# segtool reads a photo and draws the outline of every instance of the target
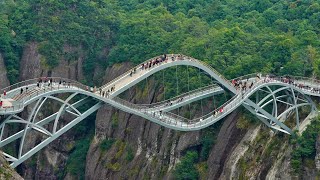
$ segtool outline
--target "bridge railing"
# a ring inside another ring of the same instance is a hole
[[[149,62],[159,58],[162,56],[158,56],[151,58],[147,60],[142,63],[141,63],[130,69],[124,73],[114,79],[110,81],[104,85],[99,88],[103,89],[108,86],[109,86],[114,83],[123,78],[130,75],[130,73],[136,69],[137,71],[140,67],[141,69],[142,64],[144,64],[149,63]]]
[[[284,77],[289,77],[293,80],[296,81],[302,81],[303,84],[309,83],[318,85],[320,84],[320,80],[313,78],[308,77],[296,76],[294,76],[286,75],[282,77],[286,78]]]
[[[178,100],[182,100],[190,97],[192,97],[195,95],[202,94],[209,91],[213,91],[216,90],[221,89],[219,86],[215,85],[211,85],[207,86],[200,88],[187,92],[175,97],[162,101],[156,103],[146,104],[139,104],[138,106],[145,108],[156,108],[164,106],[170,106],[170,103],[177,103],[182,102]]]
[[[209,65],[207,63],[203,62],[191,57],[185,55],[179,54],[167,54],[167,57],[169,61],[173,61],[169,58],[175,57],[173,58],[177,58],[180,57],[182,59],[175,59],[178,60],[187,60],[194,61],[210,69],[210,70],[214,72],[227,83],[230,85],[232,85],[230,81],[225,78],[224,76]],[[163,56],[158,56],[151,58],[130,69],[121,75],[110,81],[104,85],[99,88],[105,89],[104,88],[113,84],[119,80],[130,75],[132,71],[136,70],[134,69],[138,70],[140,69],[142,64],[144,64],[149,63],[149,62],[162,57]]]
[[[263,74],[261,73],[253,73],[249,74],[242,76],[234,78],[228,81],[237,80],[245,80],[253,78],[258,77],[258,74]]]
[[[226,113],[229,113],[230,110],[233,110],[233,108],[239,106],[242,101],[246,98],[247,98],[248,94],[255,90],[255,88],[265,82],[263,81],[265,80],[261,79],[260,80],[254,83],[254,85],[250,88],[244,91],[238,90],[239,93],[238,94],[234,96],[223,104],[221,105],[213,111],[203,116],[192,120],[194,123],[199,122],[203,124],[210,123],[211,121],[211,119],[218,118]]]
[[[37,96],[42,93],[49,91],[65,88],[76,88],[84,90],[89,90],[89,87],[82,84],[76,81],[65,78],[55,77],[44,77],[40,78],[37,78],[24,81],[17,83],[5,88],[1,89],[0,92],[2,92],[2,99],[5,100],[9,98],[11,99],[7,101],[11,102],[11,106],[4,106],[0,107],[0,111],[8,112],[13,111],[19,111],[23,109],[24,107],[24,103],[34,97]],[[5,91],[8,95],[4,96],[3,92]],[[42,83],[39,83],[41,78],[42,79]],[[49,79],[51,83],[51,85],[49,85],[49,84]],[[28,91],[27,92],[26,87],[28,87]],[[38,82],[39,86],[38,88],[37,84]],[[47,78],[47,82],[45,82],[46,80]]]
[[[250,93],[255,90],[256,87],[265,82],[265,81],[262,77],[259,81],[255,82],[253,86],[249,89],[245,91],[241,91],[236,95],[217,108],[213,111],[203,116],[197,118],[191,119],[185,118],[179,115],[169,112],[163,112],[151,110],[154,108],[149,108],[131,103],[118,97],[114,97],[113,100],[119,103],[131,108],[148,115],[152,117],[156,118],[161,121],[164,122],[175,125],[175,126],[192,127],[197,127],[209,123],[214,119],[219,118],[223,115],[227,113],[235,107],[240,105],[240,104],[246,97]]]
[[[225,83],[229,84],[231,87],[232,85],[233,84],[220,73],[215,69],[213,68],[207,63],[203,61],[199,61],[199,60],[192,57],[186,56],[187,55],[182,55],[182,57],[189,59],[192,61],[196,62],[200,64],[201,64],[206,67],[212,71],[222,79],[226,82]]]
[[[19,88],[34,84],[36,85],[40,80],[41,79],[43,83],[47,78],[47,81],[52,80],[52,82],[59,83],[60,79],[61,81],[65,81],[67,83],[71,83],[77,85],[79,87],[83,88],[87,87],[87,86],[80,83],[74,80],[69,79],[65,78],[57,77],[38,77],[40,78],[36,78],[23,81],[19,82],[4,88],[0,89],[0,93],[3,93],[5,90],[7,93],[10,92],[12,90],[20,90]]]

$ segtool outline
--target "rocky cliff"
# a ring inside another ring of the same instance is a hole
[[[18,168],[19,171],[25,179],[56,179],[64,174],[59,173],[66,165],[67,158],[74,146],[74,140],[78,133],[71,131],[65,134],[28,160]],[[49,69],[42,61],[42,55],[38,51],[38,43],[34,42],[30,42],[25,46],[21,61],[20,78],[21,82],[23,80],[47,76],[62,77],[72,79],[79,81],[83,79],[82,66],[83,56],[80,52],[80,54],[76,61],[69,61],[62,57],[61,57],[59,65],[53,69]],[[26,138],[25,149],[28,149],[38,141],[42,139],[42,135],[38,134]],[[64,52],[70,52],[77,51],[81,52],[81,47],[73,47],[66,45],[64,48]],[[22,113],[23,117],[27,117],[32,107],[32,106]],[[46,107],[46,111],[54,111],[50,107]],[[39,117],[40,118],[46,113],[42,113]],[[64,116],[63,118],[69,119]]]
[[[58,66],[51,70],[45,65],[42,59],[42,55],[38,51],[38,43],[34,42],[30,42],[25,46],[22,57],[21,61],[20,70],[20,80],[24,80],[29,79],[48,76],[57,77],[62,77],[77,80],[82,80],[83,78],[82,66],[83,60],[83,56],[82,52],[81,47],[73,47],[66,44],[63,49],[64,53],[80,52],[76,60],[71,61],[66,59],[65,57],[61,57],[60,61]]]
[[[22,180],[23,178],[18,174],[17,173],[15,170],[10,167],[8,163],[3,156],[1,150],[0,152],[0,179],[3,180]]]
[[[3,57],[1,53],[0,54],[0,89],[1,89],[8,86],[9,85],[9,81],[7,77],[7,71],[5,66]]]

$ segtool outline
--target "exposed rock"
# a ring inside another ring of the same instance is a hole
[[[319,170],[320,170],[320,134],[317,138],[316,145],[316,152],[315,161],[316,169]]]
[[[242,133],[240,129],[237,129],[236,124],[236,120],[239,115],[239,111],[235,111],[232,113],[227,117],[222,121],[224,121],[217,138],[216,143],[210,153],[208,160],[208,177],[212,177],[214,179],[218,179],[218,178],[221,174],[222,173],[224,164],[226,160],[229,155],[240,141],[244,134],[245,133]]]
[[[199,143],[199,131],[183,133],[162,127],[140,117],[122,112],[107,105],[98,110],[96,121],[96,132],[94,140],[91,144],[87,157],[86,172],[86,179],[135,179],[152,178],[150,179],[164,178],[168,178],[173,167],[181,156],[181,152]],[[157,95],[155,88],[150,82],[149,91],[149,97],[139,97],[140,92],[139,88],[133,88],[132,92],[127,92],[126,96],[129,100],[140,103],[150,103]],[[129,69],[128,63],[123,65],[115,65],[107,70],[105,82],[108,82]],[[116,142],[109,151],[103,153],[99,146],[101,142],[107,138],[111,138],[116,140]],[[129,163],[126,159],[126,154],[131,148],[135,156]],[[125,146],[123,154],[119,154],[119,143]],[[113,167],[117,162],[120,166],[117,170]]]
[[[38,47],[36,42],[30,42],[25,46],[20,64],[20,80],[23,80],[37,78],[41,76],[46,76],[47,74],[47,72],[42,69],[41,66],[41,56],[38,52]]]
[[[83,60],[84,59],[83,54],[81,51],[82,48],[80,47],[75,48],[68,45],[65,45],[63,49],[64,53],[75,53],[77,54],[76,59],[68,60],[63,57],[61,59],[58,66],[53,69],[52,72],[51,76],[56,77],[60,77],[77,80],[82,80],[83,78],[83,72],[82,68]]]
[[[174,179],[171,172],[187,150],[199,148],[201,137],[201,131],[189,132],[181,132],[162,127],[140,117],[123,112],[105,104],[97,113],[96,120],[95,135],[89,149],[86,162],[78,162],[86,164],[85,179]],[[272,138],[267,136],[263,144],[254,144],[261,131],[269,131],[265,128],[254,127],[247,130],[237,129],[236,124],[241,113],[236,111],[222,120],[222,126],[207,161],[209,179],[240,179],[240,172],[253,179],[290,179],[290,148],[283,146],[279,147],[282,153],[272,157],[265,157],[264,161],[258,161],[256,155],[263,156]],[[75,136],[72,130],[56,140],[24,163],[21,168],[21,173],[27,179],[58,179],[58,173],[65,168],[70,150],[69,145],[74,143]],[[81,47],[64,46],[64,52],[79,52],[79,56],[71,61],[61,57],[59,65],[51,71],[41,65],[41,56],[37,50],[37,43],[31,42],[24,48],[21,64],[21,80],[50,75],[64,77],[79,80],[83,79],[82,66],[84,56],[81,52]],[[148,91],[135,86],[125,93],[124,97],[135,103],[150,103],[159,98],[160,91],[155,88],[155,84],[152,78],[148,78]],[[104,77],[97,81],[107,83],[132,67],[132,63],[123,63],[107,68]],[[43,137],[38,134],[26,138],[26,149],[32,146]],[[115,139],[114,143],[109,150],[103,151],[100,147],[101,142],[108,138]],[[239,171],[239,161],[243,159],[251,162],[250,166],[242,172]],[[320,169],[320,140],[318,137],[317,146],[317,155],[315,159],[316,167]],[[304,169],[307,178],[316,177],[315,171],[311,169]],[[102,77],[100,73],[104,71],[101,67],[96,67],[96,72],[93,73],[95,79]],[[64,179],[77,179],[68,172]],[[132,151],[133,157],[128,159],[128,151]],[[0,59],[0,72],[6,72],[1,69],[1,56]],[[4,76],[0,75],[0,83]],[[191,111],[196,114],[200,113]]]
[[[252,143],[255,138],[260,130],[260,125],[258,126],[252,127],[249,129],[248,130],[245,135],[237,146],[232,152],[230,156],[228,158],[224,166],[223,171],[219,179],[237,179],[237,175],[236,177],[237,171],[237,164],[239,160],[245,153],[250,147],[250,143]]]
[[[66,45],[64,47],[64,53],[72,53],[80,50],[78,58],[77,59],[67,60],[63,57],[61,57],[58,66],[51,70],[47,69],[41,61],[41,55],[38,51],[38,43],[34,42],[30,42],[32,43],[28,43],[24,49],[21,61],[20,70],[20,79],[22,80],[31,79],[35,78],[48,76],[57,77],[62,77],[71,79],[76,80],[83,80],[82,62],[83,64],[83,55],[81,52],[81,47],[76,48]]]
[[[19,175],[17,173],[14,169],[11,168],[3,156],[1,150],[0,153],[0,179],[3,180],[22,180],[23,178]]]
[[[4,60],[1,53],[0,54],[0,89],[4,88],[8,86],[9,86],[10,83],[7,77],[7,71],[5,67]]]
[[[58,179],[59,173],[55,171],[61,171],[65,167],[71,148],[67,146],[70,146],[75,138],[74,132],[69,131],[43,149],[38,153],[26,161],[21,166],[21,174],[27,179]],[[45,65],[41,61],[41,55],[38,51],[38,43],[34,42],[30,42],[25,46],[21,60],[20,71],[20,79],[23,80],[41,77],[42,76],[55,76],[68,78],[76,80],[80,80],[83,79],[82,65],[83,61],[83,54],[80,52],[78,58],[71,61],[66,60],[62,56],[57,67],[52,70],[48,70]],[[34,133],[26,136],[24,150],[28,150],[44,138],[42,134],[38,133]],[[63,50],[67,53],[76,51],[81,51],[81,47],[75,48],[66,45]],[[32,106],[31,104],[23,114],[24,117],[28,117],[31,111]],[[65,124],[68,120],[68,116],[63,116],[61,120],[60,119],[61,124]],[[44,111],[47,113],[54,111],[56,107],[52,106]],[[47,116],[41,114],[36,118],[43,118]]]
[[[200,131],[192,131],[194,132],[187,133],[183,133],[180,137],[177,145],[176,150],[180,152],[186,149],[191,146],[194,146],[200,143],[199,141],[200,139]]]
[[[292,150],[289,146],[289,148],[285,148],[282,152],[281,150],[276,161],[270,169],[265,179],[272,180],[291,179],[292,178],[290,170],[291,170],[290,159]]]

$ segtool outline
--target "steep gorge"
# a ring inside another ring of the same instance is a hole
[[[137,116],[128,114],[106,105],[97,111],[95,122],[95,132],[86,155],[86,162],[78,162],[85,164],[85,179],[173,179],[173,170],[187,151],[191,150],[200,152],[204,130],[192,132],[180,132],[165,128]],[[285,135],[275,134],[258,122],[241,128],[239,124],[246,120],[241,108],[225,118],[220,124],[213,125],[217,130],[213,146],[210,150],[208,158],[200,161],[207,163],[207,169],[199,176],[204,179],[237,179],[241,178],[265,179],[289,179],[294,178],[290,165],[290,153],[291,147],[288,142],[289,137]],[[77,179],[77,177],[68,172],[64,174],[68,159],[75,147],[78,134],[75,129],[71,130],[59,138],[21,165],[17,170],[26,179]],[[58,76],[70,78],[78,81],[83,80],[82,66],[83,56],[76,61],[68,62],[62,58],[57,68],[49,71],[41,62],[41,56],[37,51],[37,43],[31,42],[25,47],[21,61],[20,80],[24,80],[41,76]],[[124,95],[131,101],[137,103],[152,103],[161,93],[155,87],[154,82],[150,78],[148,91],[138,87],[132,88]],[[105,71],[103,81],[107,82],[121,74],[131,67],[130,63],[114,64]],[[305,167],[302,177],[307,178],[318,178],[317,169]],[[101,148],[101,144],[107,140],[113,141],[108,149]],[[8,81],[4,72],[0,77],[1,84],[8,85]],[[32,145],[39,136],[27,137],[27,144]],[[5,72],[4,64],[0,69]],[[23,112],[26,116],[30,109]],[[66,51],[74,49],[66,47]],[[317,155],[320,149],[317,145]]]

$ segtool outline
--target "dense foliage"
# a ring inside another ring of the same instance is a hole
[[[74,136],[74,140],[75,140],[74,146],[71,146],[71,149],[69,153],[69,157],[67,160],[66,164],[66,168],[62,170],[57,168],[58,172],[56,172],[59,179],[63,179],[64,176],[68,173],[76,177],[78,177],[78,179],[85,179],[85,169],[86,163],[85,165],[86,159],[87,153],[89,149],[91,141],[94,135],[94,131],[95,125],[96,114],[91,114],[84,120],[74,127],[72,132]],[[91,101],[89,103],[83,106],[83,108],[91,106],[93,105]],[[80,112],[81,110],[82,108],[80,108]]]
[[[104,68],[113,64],[128,61],[136,64],[154,56],[165,53],[182,53],[207,62],[228,78],[261,71],[279,74],[287,74],[320,77],[320,27],[320,0],[297,1],[289,0],[173,0],[128,0],[124,1],[104,0],[74,0],[70,1],[60,0],[2,0],[0,4],[0,53],[4,57],[9,79],[12,83],[18,81],[19,71],[19,63],[21,59],[24,47],[31,42],[36,42],[46,68],[51,69],[57,66],[62,58],[71,61],[76,61],[80,56],[84,58],[83,69],[88,80],[92,80],[94,71],[97,66]],[[179,87],[175,88],[174,79],[166,81],[164,99],[182,93],[187,89],[193,89],[208,80],[199,78],[199,72],[184,68],[168,70],[165,77],[159,73],[158,79],[174,77],[175,72],[179,71]],[[198,173],[193,165],[198,159],[206,159],[213,142],[213,134],[205,133],[202,143],[202,150],[199,155],[195,152],[187,153],[176,168],[177,179],[194,179],[198,177]],[[296,169],[300,169],[302,161],[315,155],[314,144],[319,121],[315,121],[314,127],[304,133],[302,137],[297,139],[297,147],[294,151],[292,164]],[[73,174],[80,175],[85,167],[75,168],[76,162],[84,161],[89,144],[89,139],[78,142],[67,164],[67,170]],[[113,140],[107,140],[101,143],[101,151],[107,150],[113,145]],[[126,156],[128,161],[134,159],[130,148]],[[113,126],[117,127],[117,119],[113,118]],[[68,47],[73,47],[74,51],[67,51]],[[190,75],[190,82],[185,80]]]
[[[311,163],[312,168],[314,165],[314,158],[316,154],[316,140],[318,137],[320,133],[320,118],[318,118],[311,122],[311,123],[303,133],[302,136],[297,136],[292,139],[292,143],[294,147],[292,154],[291,164],[293,168],[296,173],[299,173],[303,170],[301,169],[303,165],[309,166],[308,163]]]
[[[147,0],[143,1],[135,0],[117,2],[112,0],[90,1],[80,0],[70,1],[54,0],[50,1],[36,0],[4,0],[1,7],[0,36],[0,52],[4,54],[5,59],[11,81],[15,81],[17,77],[22,48],[28,42],[35,41],[39,43],[39,51],[43,56],[43,61],[51,68],[55,67],[62,57],[69,60],[75,60],[82,54],[85,58],[84,69],[89,78],[97,65],[107,66],[119,62],[130,61],[137,63],[154,56],[164,53],[183,53],[206,61],[229,77],[233,77],[258,71],[300,75],[319,75],[319,40],[320,6],[317,0],[302,1],[270,0],[239,1],[211,0],[189,1],[181,0],[175,1],[171,0],[161,1]],[[77,52],[67,52],[63,49],[66,45],[79,48]]]
[[[181,161],[176,167],[174,173],[176,179],[181,180],[193,180],[198,179],[199,175],[199,174],[196,168],[195,163],[197,161],[198,157],[198,153],[195,151],[188,151]]]

